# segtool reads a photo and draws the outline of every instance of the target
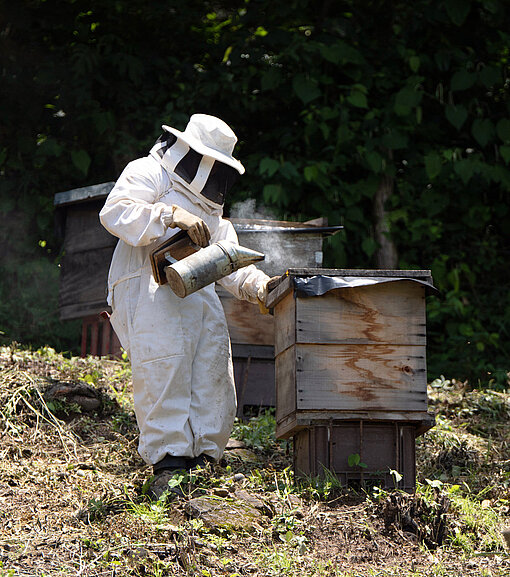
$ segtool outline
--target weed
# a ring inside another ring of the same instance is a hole
[[[257,417],[253,417],[246,422],[236,418],[232,434],[233,437],[241,441],[251,448],[268,452],[274,448],[277,444],[275,433],[275,418],[273,409],[268,409]]]
[[[345,491],[345,489],[335,473],[323,466],[322,474],[317,476],[302,476],[297,483],[302,495],[309,499],[323,501],[333,498]]]
[[[498,514],[490,505],[482,504],[477,496],[470,493],[457,484],[448,488],[449,497],[451,501],[450,532],[449,540],[452,546],[457,547],[470,555],[480,551],[485,552],[503,551],[504,548],[499,528],[500,522]]]

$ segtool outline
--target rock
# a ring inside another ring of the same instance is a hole
[[[240,489],[233,494],[235,498],[244,502],[262,513],[267,516],[273,516],[273,511],[269,505],[254,495],[249,493],[246,490]]]
[[[247,446],[241,441],[230,437],[225,448],[226,451],[234,449],[244,448]]]
[[[508,548],[510,551],[510,527],[508,527],[502,530],[502,534],[506,542]]]
[[[224,497],[222,498],[229,496],[230,494],[229,490],[226,488],[220,487],[218,488],[214,488],[213,490],[213,494],[220,497]]]
[[[45,392],[44,396],[46,401],[58,401],[70,405],[78,405],[83,412],[92,412],[98,410],[101,406],[100,394],[98,390],[82,382],[74,383],[59,383],[52,386]]]
[[[235,461],[239,462],[240,461],[244,463],[254,463],[258,464],[262,463],[262,459],[258,455],[252,451],[248,449],[242,448],[235,448],[225,452],[223,457],[228,464]]]
[[[246,502],[234,501],[230,499],[220,499],[210,496],[203,496],[192,499],[186,503],[185,510],[191,517],[202,520],[205,526],[211,529],[219,528],[234,531],[238,531],[243,530],[251,533],[259,524],[262,520],[262,513]]]
[[[244,480],[247,477],[243,474],[241,473],[236,473],[233,477],[233,481],[235,482],[239,482]]]

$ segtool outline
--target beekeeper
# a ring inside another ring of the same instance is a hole
[[[192,468],[220,458],[230,435],[236,411],[236,399],[229,337],[223,308],[212,284],[182,299],[176,296],[167,285],[159,286],[152,275],[149,255],[154,248],[181,229],[186,230],[193,241],[201,247],[220,240],[238,241],[233,225],[222,217],[225,198],[237,177],[245,172],[243,165],[232,156],[237,139],[231,128],[219,118],[203,114],[194,114],[183,131],[163,125],[164,132],[147,156],[129,163],[112,189],[100,214],[101,223],[111,233],[119,238],[111,263],[108,284],[108,301],[112,308],[111,323],[131,361],[135,411],[140,432],[139,454],[154,470],[152,493],[158,497],[167,487],[167,480],[178,470]],[[269,277],[251,264],[218,282],[236,297],[255,303],[265,298]]]

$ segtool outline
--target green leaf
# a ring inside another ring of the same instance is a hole
[[[453,167],[455,172],[461,179],[464,184],[467,184],[473,175],[475,171],[476,166],[474,161],[470,159],[462,159],[454,163]]]
[[[402,116],[410,114],[413,108],[417,106],[420,102],[422,98],[423,94],[421,91],[418,91],[413,88],[406,86],[398,92],[395,98],[394,109],[397,115]]]
[[[282,77],[280,71],[275,68],[271,68],[263,73],[261,77],[261,89],[264,91],[272,90],[276,88],[281,82]]]
[[[371,170],[376,174],[381,172],[383,168],[383,158],[377,151],[371,151],[366,153],[365,157],[368,164]]]
[[[357,454],[349,454],[348,457],[348,466],[350,467],[354,467],[360,464],[361,459],[360,455],[356,453]]]
[[[448,121],[459,130],[467,119],[468,113],[464,106],[460,105],[456,106],[449,104],[445,108],[445,114]]]
[[[53,138],[49,137],[42,142],[38,148],[38,154],[48,157],[59,157],[62,152],[62,146]]]
[[[347,97],[347,101],[354,106],[360,108],[367,108],[368,106],[367,99],[364,93],[359,90],[353,90],[349,96]]]
[[[506,145],[500,145],[499,150],[500,154],[506,164],[510,164],[510,146]]]
[[[499,69],[493,66],[486,66],[479,72],[480,79],[486,88],[490,88],[496,84],[501,83],[501,73]]]
[[[283,194],[283,190],[281,185],[271,184],[266,184],[263,189],[263,199],[265,203],[278,205],[281,204]]]
[[[461,26],[464,22],[470,10],[470,4],[469,0],[447,0],[445,5],[447,14],[452,22],[457,26]]]
[[[75,150],[71,152],[71,158],[73,163],[75,167],[79,170],[85,175],[87,175],[88,171],[91,161],[89,154],[84,150],[82,149],[77,151]]]
[[[321,95],[321,91],[319,89],[315,80],[312,80],[303,74],[299,74],[294,77],[293,82],[293,89],[296,94],[305,105],[317,98]]]
[[[371,237],[365,237],[363,241],[362,242],[362,249],[368,257],[370,257],[375,253],[378,248],[378,243]]]
[[[342,41],[337,41],[337,43],[329,45],[322,45],[320,48],[320,55],[326,60],[334,64],[360,64],[364,61],[361,53],[354,48]]]
[[[425,169],[428,176],[430,180],[433,180],[440,174],[441,170],[442,164],[440,156],[436,153],[432,153],[425,156],[424,162],[425,160]]]
[[[279,162],[269,157],[265,157],[260,161],[259,168],[259,174],[266,174],[270,177],[274,175],[278,170],[280,166]]]
[[[406,148],[408,144],[408,140],[407,136],[395,130],[390,133],[383,135],[380,140],[381,145],[387,149],[396,150],[402,149]]]
[[[411,69],[413,72],[417,72],[420,66],[420,59],[418,56],[414,55],[409,58],[409,65]]]
[[[337,44],[333,45],[321,45],[320,50],[321,56],[326,60],[334,64],[340,63],[342,56],[343,51],[341,45]]]
[[[510,142],[510,119],[505,118],[499,120],[496,126],[496,131],[499,138],[504,142]]]
[[[256,29],[256,30],[254,34],[255,36],[264,37],[268,34],[268,32],[264,27],[260,26]]]
[[[346,143],[352,140],[353,136],[354,136],[352,132],[349,128],[348,124],[340,124],[340,125],[337,130],[337,140],[339,144]]]
[[[476,74],[471,73],[464,69],[456,71],[451,80],[451,87],[452,91],[461,91],[466,90],[473,86],[476,80]]]
[[[493,124],[490,119],[484,119],[476,118],[473,123],[471,130],[472,134],[479,144],[484,148],[488,143],[492,141],[495,135],[495,129]]]
[[[228,61],[233,48],[234,47],[230,46],[225,50],[224,55],[222,61],[222,63],[226,63]]]
[[[296,181],[297,178],[298,180],[301,176],[295,165],[293,163],[286,161],[280,166],[279,171],[282,176],[287,179]]]
[[[319,174],[319,170],[317,166],[318,165],[312,165],[310,166],[306,166],[304,169],[304,177],[307,182],[312,182],[316,180]]]

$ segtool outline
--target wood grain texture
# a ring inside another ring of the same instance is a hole
[[[327,410],[360,410],[427,411],[426,371],[425,354],[423,346],[385,345],[295,345],[296,373],[296,409],[329,411]],[[277,375],[279,363],[285,360],[277,358]]]
[[[88,251],[92,251],[99,248],[109,247],[113,247],[117,244],[118,239],[109,233],[100,223],[98,214],[102,206],[102,203],[92,202],[71,207],[67,210],[66,221],[66,227],[64,247],[66,253],[72,253]],[[90,272],[95,274],[95,270]]]
[[[296,352],[294,347],[290,347],[279,355],[275,367],[275,373],[277,386],[276,393],[276,421],[278,422],[285,418],[296,410]]]
[[[290,294],[288,297],[279,302],[276,307],[274,316],[275,322],[275,355],[278,355],[296,342],[296,301]]]
[[[245,344],[271,346],[274,344],[274,317],[271,315],[264,315],[260,313],[258,305],[243,301],[237,299],[225,291],[218,291],[225,312],[231,340],[232,344]]]
[[[313,426],[318,426],[330,423],[338,424],[347,421],[363,421],[369,423],[379,422],[392,423],[396,422],[409,424],[414,427],[417,436],[423,434],[435,425],[435,418],[432,414],[420,411],[335,411],[329,410],[325,413],[324,411],[308,411],[300,410],[281,417],[276,426],[276,437],[280,439],[286,439],[292,436],[297,432],[303,429]]]
[[[403,344],[426,345],[425,290],[422,285],[409,281],[352,288],[335,289],[320,297],[296,298],[296,320],[297,324],[296,341],[300,343],[379,344]],[[277,309],[278,327],[280,312],[284,308],[278,305]]]
[[[99,248],[92,251],[65,254],[62,261],[62,271],[60,280],[59,301],[60,318],[64,319],[77,318],[91,314],[102,307],[106,307],[107,285],[107,279],[109,266],[113,252],[114,246]]]

